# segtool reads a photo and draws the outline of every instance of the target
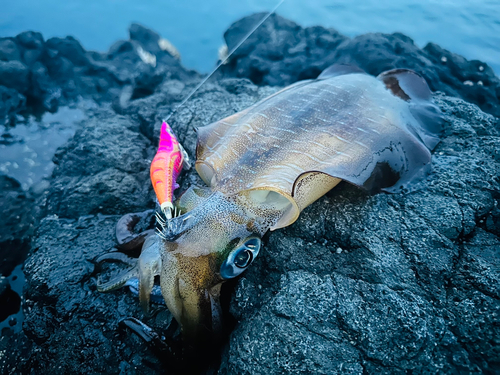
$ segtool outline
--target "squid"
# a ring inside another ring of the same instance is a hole
[[[185,342],[205,343],[216,337],[223,324],[219,299],[221,284],[242,274],[259,254],[264,234],[293,224],[304,209],[343,181],[354,185],[371,193],[400,191],[423,179],[430,168],[432,150],[438,142],[443,120],[442,114],[432,100],[432,94],[424,78],[413,71],[404,69],[391,70],[374,77],[353,66],[333,65],[321,73],[317,79],[301,81],[289,86],[248,108],[197,130],[196,171],[207,186],[201,187],[192,186],[176,200],[173,195],[180,167],[187,155],[172,137],[171,129],[163,123],[159,151],[152,164],[151,175],[162,212],[158,213],[158,233],[145,238],[140,256],[131,270],[98,287],[102,291],[114,290],[136,277],[139,281],[138,291],[141,304],[147,311],[153,289],[162,296],[169,310],[180,325]],[[155,277],[159,277],[159,287],[155,285]],[[182,214],[172,215],[172,210]]]

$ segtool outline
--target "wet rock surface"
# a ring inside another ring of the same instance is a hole
[[[476,104],[485,112],[500,117],[500,80],[486,63],[475,60],[469,61],[461,56],[446,50],[433,43],[429,43],[423,49],[416,46],[412,39],[400,33],[389,34],[375,33],[364,34],[351,39],[342,35],[335,30],[321,27],[302,27],[277,15],[273,15],[234,53],[223,69],[226,75],[248,78],[257,84],[285,86],[301,79],[316,78],[322,70],[334,63],[344,63],[356,65],[374,76],[394,68],[410,68],[424,76],[433,91],[440,91]],[[229,51],[263,18],[264,14],[254,14],[233,24],[224,35]]]
[[[59,149],[54,158],[56,168],[53,174],[54,180],[46,199],[48,212],[67,218],[76,218],[83,215],[100,213],[113,214],[129,211],[137,211],[151,203],[151,198],[147,181],[149,174],[149,166],[148,162],[153,156],[151,142],[137,130],[138,125],[129,119],[115,114],[108,116],[98,114],[95,118],[86,122],[86,126],[77,133],[74,138],[63,147]],[[92,199],[88,199],[89,195],[95,195]]]
[[[2,219],[0,222],[0,275],[8,276],[16,266],[23,261],[29,248],[29,239],[33,235],[34,227],[34,217],[32,211],[34,200],[30,194],[22,190],[20,184],[16,180],[4,175],[0,175],[0,211],[2,214]]]
[[[500,257],[500,179],[500,121],[461,99],[438,94],[435,99],[447,117],[443,137],[433,154],[433,172],[419,191],[370,196],[347,184],[342,184],[303,212],[298,221],[291,226],[264,236],[264,248],[254,263],[231,291],[230,311],[237,323],[222,351],[222,357],[206,359],[208,373],[234,374],[273,373],[494,373],[499,371]],[[150,316],[144,316],[135,297],[127,289],[105,294],[96,292],[97,279],[118,272],[119,265],[107,264],[97,268],[94,259],[116,247],[115,225],[122,214],[154,208],[154,195],[149,180],[149,163],[155,152],[161,119],[194,87],[196,75],[184,80],[174,60],[172,71],[166,62],[163,68],[144,65],[138,76],[136,64],[117,64],[114,75],[143,77],[123,86],[99,108],[88,112],[84,126],[54,156],[56,165],[48,191],[37,202],[41,218],[24,271],[27,279],[23,304],[25,316],[22,333],[3,332],[0,341],[0,373],[115,373],[134,374],[167,372],[172,369],[159,360],[141,339],[118,324],[123,318],[135,316],[165,336],[173,318],[162,305]],[[196,138],[194,129],[240,110],[276,91],[278,87],[257,87],[247,79],[221,77],[217,83],[207,83],[169,122],[193,158]],[[32,32],[0,46],[10,61],[48,43]],[[72,38],[53,46],[73,67],[85,66],[95,53],[82,53]],[[135,37],[146,35],[143,48],[159,40],[156,33],[138,28],[130,41],[117,42],[107,56],[134,54]],[[192,169],[182,176],[180,192],[193,184],[203,184]],[[307,32],[284,21],[285,40],[291,28],[299,43]],[[332,51],[336,54],[342,44],[354,41],[340,37],[341,41]],[[155,84],[151,91],[143,91],[150,79]],[[327,31],[324,38],[331,40],[337,34]],[[273,69],[283,69],[277,60]],[[314,36],[324,32],[317,27]]]

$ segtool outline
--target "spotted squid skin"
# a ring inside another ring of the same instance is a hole
[[[160,205],[163,210],[173,207],[174,190],[179,187],[176,181],[182,169],[184,158],[180,144],[169,125],[164,121],[161,127],[159,147],[150,167],[150,178],[158,200]]]

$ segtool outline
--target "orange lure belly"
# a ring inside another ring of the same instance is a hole
[[[150,171],[150,178],[157,198],[162,210],[168,217],[173,206],[174,190],[179,187],[176,181],[182,169],[184,158],[181,146],[169,125],[164,121],[161,128],[159,148],[151,164]]]

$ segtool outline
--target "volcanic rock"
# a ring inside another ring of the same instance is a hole
[[[462,79],[481,79],[490,95],[498,79],[483,63],[469,62],[430,44],[422,51],[403,35],[370,34],[350,40],[333,31],[320,28],[303,29],[274,15],[268,24],[237,53],[225,71],[227,77],[205,85],[168,121],[193,159],[196,141],[195,129],[243,109],[280,88],[276,86],[257,87],[249,78],[268,85],[283,85],[301,78],[310,78],[334,61],[354,62],[374,75],[398,63],[419,69],[433,87],[453,95],[436,94],[434,99],[445,115],[443,138],[433,152],[432,173],[417,191],[369,195],[344,182],[307,209],[293,226],[265,235],[260,255],[233,288],[225,288],[235,326],[219,358],[199,358],[207,363],[207,373],[281,373],[499,373],[500,255],[500,148],[499,119],[460,98],[467,95]],[[61,91],[61,99],[96,94],[102,106],[86,115],[87,122],[54,157],[56,165],[48,191],[37,203],[43,213],[24,269],[27,281],[23,304],[25,320],[20,334],[4,333],[0,339],[0,373],[161,373],[173,369],[152,354],[148,346],[118,322],[133,315],[167,338],[172,317],[164,306],[156,306],[156,314],[144,316],[134,295],[125,289],[101,295],[96,289],[97,280],[118,272],[118,265],[97,266],[94,259],[116,247],[114,231],[121,214],[154,208],[154,196],[148,177],[148,166],[156,148],[161,121],[194,86],[199,76],[182,68],[177,60],[165,51],[156,54],[157,67],[143,61],[136,51],[138,42],[144,50],[156,36],[136,27],[131,40],[116,43],[106,55],[81,51],[74,39],[52,41],[52,49],[35,33],[24,33],[15,38],[22,60],[27,50],[44,50],[40,61],[12,60],[38,73],[39,89],[26,94]],[[226,32],[230,47],[248,27],[249,21],[242,20]],[[180,191],[201,182],[193,169],[182,176]],[[47,56],[69,75],[66,83],[53,78]],[[482,106],[493,114],[499,112],[498,99],[487,95]],[[480,72],[472,76],[458,70],[475,67]],[[478,101],[482,91],[477,88],[469,99]],[[11,43],[2,49],[17,57]],[[261,46],[265,36],[278,33]],[[112,93],[99,94],[98,86]],[[19,194],[12,180],[9,189]],[[299,70],[288,70],[289,62]]]
[[[99,103],[112,101],[120,97],[123,89],[129,86],[138,86],[136,97],[151,95],[164,78],[172,77],[188,81],[199,75],[182,67],[178,59],[159,46],[160,37],[155,32],[134,23],[130,29],[130,40],[118,42],[106,53],[86,51],[76,39],[70,36],[63,38],[51,38],[45,41],[40,33],[28,31],[20,34],[14,38],[0,38],[0,85],[18,92],[8,94],[13,97],[21,95],[27,98],[27,104],[22,101],[15,105],[3,105],[0,109],[0,121],[6,117],[10,120],[15,119],[15,114],[27,109],[25,103],[32,110],[40,106],[43,110],[56,111],[59,106],[73,102],[79,98],[92,99]]]
[[[229,63],[221,68],[226,76],[243,77],[248,78],[256,84],[286,86],[300,79],[316,78],[322,70],[334,63],[345,63],[358,66],[370,74],[377,75],[387,70],[398,68],[408,68],[416,71],[425,77],[432,90],[440,91],[476,104],[485,112],[500,117],[500,80],[486,63],[475,60],[469,61],[463,57],[446,50],[433,43],[429,43],[422,49],[415,45],[412,39],[400,33],[387,34],[379,33],[369,33],[350,39],[333,30],[320,27],[312,27],[304,28],[277,15],[272,15],[231,57]],[[255,14],[235,22],[224,35],[229,51],[253,28],[257,22],[263,18],[264,14]]]

